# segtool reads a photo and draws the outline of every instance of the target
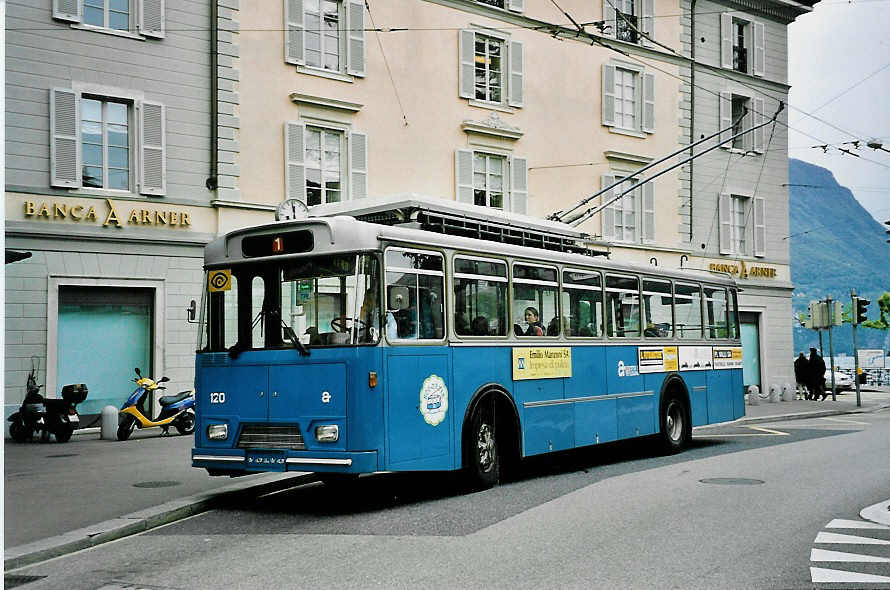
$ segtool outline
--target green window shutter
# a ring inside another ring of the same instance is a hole
[[[732,26],[732,17],[731,13],[722,13],[720,16],[720,30],[721,40],[720,63],[721,67],[731,69],[733,65],[733,49]]]
[[[651,243],[655,241],[655,208],[654,185],[651,181],[642,184],[642,241]]]
[[[475,95],[475,83],[474,79],[475,73],[475,49],[474,45],[475,41],[475,32],[468,30],[461,30],[459,34],[459,56],[460,64],[459,87],[459,97],[472,99]]]
[[[524,0],[509,0],[508,5],[509,10],[514,12],[521,13],[524,11]]]
[[[348,64],[347,73],[355,76],[364,77],[366,68],[365,44],[364,15],[365,6],[363,1],[350,0],[348,4],[347,22],[348,36],[347,34],[348,56]]]
[[[352,131],[349,136],[350,142],[349,152],[350,160],[350,167],[351,191],[352,199],[361,199],[367,196],[368,153],[367,148],[367,135],[360,132]]]
[[[284,0],[285,4],[285,63],[300,64],[304,62],[304,42],[303,38],[304,26],[304,13],[302,0]]]
[[[141,0],[139,3],[139,32],[146,37],[161,38],[165,38],[165,0]]]
[[[527,214],[528,191],[527,180],[528,182],[527,159],[525,158],[512,157],[511,162],[511,210],[516,213]]]
[[[607,126],[615,126],[615,66],[604,64],[602,66],[602,125]]]
[[[79,134],[79,97],[77,93],[68,89],[54,88],[50,90],[50,115],[51,143],[50,148],[51,170],[51,186],[71,188],[81,187],[81,150]]]
[[[765,257],[765,199],[762,197],[754,197],[753,203],[754,209],[753,213],[754,241],[754,255],[758,257]]]
[[[286,164],[285,175],[285,184],[286,198],[292,198],[297,199],[304,203],[306,202],[305,182],[304,145],[305,125],[297,121],[285,122],[285,160]]]
[[[510,62],[509,73],[509,105],[515,107],[523,107],[523,69],[524,65],[523,56],[523,44],[517,41],[509,42],[509,58]]]
[[[728,129],[720,134],[720,141],[727,141],[733,134],[732,129],[729,129],[733,125],[732,114],[732,93],[727,91],[722,91],[719,95],[719,129]],[[730,149],[731,144],[728,143],[721,146]]]
[[[460,149],[456,151],[455,162],[456,196],[456,201],[472,204],[474,203],[473,180],[473,151]]]
[[[753,62],[753,75],[758,76],[765,76],[765,24],[761,22],[753,22],[753,43],[754,47]]]
[[[52,15],[54,19],[70,22],[79,23],[82,19],[82,0],[53,0],[53,11]]]
[[[752,98],[753,108],[753,119],[754,125],[758,125],[764,122],[764,98]],[[764,127],[761,127],[753,131],[753,150],[758,153],[763,154],[765,149],[764,142]]]
[[[604,241],[611,241],[615,239],[615,214],[614,205],[610,204],[601,211],[602,237]],[[615,177],[612,175],[601,175],[601,189],[609,186],[615,182]],[[605,203],[615,196],[615,188],[601,195],[602,203]]]
[[[617,30],[617,23],[616,21],[617,17],[615,8],[613,4],[613,0],[603,0],[603,20],[607,28],[606,34],[615,38]]]
[[[643,73],[641,77],[642,79],[642,95],[643,99],[642,106],[642,130],[647,133],[655,133],[655,78],[654,74],[648,73]]]
[[[732,234],[733,230],[732,221],[731,196],[727,193],[720,193],[718,200],[719,234],[719,250],[720,254],[731,254],[732,250],[733,238]]]
[[[166,163],[165,152],[166,148],[165,129],[165,108],[163,104],[146,101],[139,103],[140,139],[141,144],[139,148],[140,161],[139,174],[140,193],[150,195],[164,195],[166,191]]]

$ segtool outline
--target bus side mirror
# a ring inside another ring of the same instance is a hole
[[[197,311],[197,304],[195,300],[191,300],[189,305],[186,309],[187,313],[187,323],[197,323],[196,319]]]

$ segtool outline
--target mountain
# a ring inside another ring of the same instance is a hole
[[[890,291],[890,245],[886,241],[885,226],[877,222],[856,200],[850,190],[838,184],[830,170],[796,159],[789,159],[789,208],[791,275],[795,287],[792,302],[795,317],[806,310],[809,302],[830,296],[849,307],[851,289],[872,301],[868,309],[868,319],[878,319],[877,299],[884,291]],[[890,348],[890,332],[859,327],[857,335],[859,348]],[[831,329],[835,353],[852,354],[852,327],[848,324]],[[817,331],[805,329],[794,320],[794,345],[796,351],[806,351],[811,346],[819,347]],[[823,331],[824,353],[828,355],[828,333]]]

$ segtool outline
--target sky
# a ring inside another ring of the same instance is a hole
[[[851,145],[839,145],[845,142],[878,139],[886,150],[890,150],[890,0],[821,0],[811,13],[802,16],[789,26],[789,80],[792,87],[789,98],[789,156],[830,169],[840,184],[849,188],[860,203],[880,222],[890,220],[890,151],[876,150],[866,147],[864,141],[858,150]],[[848,149],[861,156],[855,157],[841,152],[838,147]],[[811,146],[830,144],[827,152]]]

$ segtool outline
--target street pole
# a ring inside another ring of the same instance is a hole
[[[824,357],[823,345],[822,334],[821,329],[817,328],[817,332],[819,340],[819,354]]]
[[[829,323],[828,327],[829,345],[831,376],[832,401],[836,401],[836,388],[835,383],[834,358],[832,332],[832,325],[834,320],[832,306],[831,304],[832,300],[829,295],[826,299],[828,309]]]
[[[854,378],[855,382],[857,407],[861,407],[859,368],[857,338],[857,320],[856,316],[857,312],[856,297],[855,289],[851,289],[851,306],[853,318],[852,326],[853,344],[854,366]]]

